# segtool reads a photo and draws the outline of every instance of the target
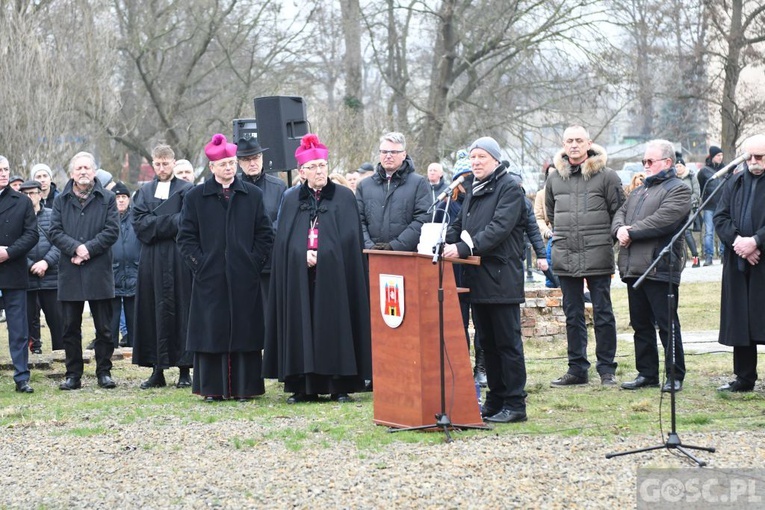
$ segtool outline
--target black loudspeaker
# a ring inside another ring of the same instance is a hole
[[[258,138],[257,129],[257,124],[255,119],[233,119],[233,138],[231,142],[236,144],[242,138]]]
[[[282,96],[256,97],[254,103],[257,122],[257,137],[261,146],[269,149],[263,153],[263,166],[265,171],[272,172],[286,171],[296,168],[294,153],[300,144],[301,137],[308,133],[308,123],[306,119],[306,109],[302,97]]]

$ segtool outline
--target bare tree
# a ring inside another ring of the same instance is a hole
[[[715,32],[715,41],[720,49],[712,53],[722,62],[723,70],[722,78],[721,117],[721,147],[726,154],[734,154],[736,145],[744,131],[746,123],[749,118],[747,106],[739,90],[739,82],[742,70],[749,65],[762,62],[763,56],[762,50],[758,46],[765,41],[765,4],[758,0],[707,0],[710,11],[710,21]]]

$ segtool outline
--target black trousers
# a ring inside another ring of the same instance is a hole
[[[758,378],[757,371],[757,344],[753,343],[747,346],[733,346],[733,356],[734,372],[738,380],[748,385],[753,386]]]
[[[110,324],[110,328],[112,337],[112,341],[115,348],[119,346],[119,342],[120,334],[119,329],[121,312],[124,306],[127,333],[126,338],[128,346],[132,346],[132,334],[135,306],[135,296],[119,296],[111,299],[112,307],[112,316]]]
[[[569,373],[578,377],[586,377],[591,365],[587,358],[587,349],[588,335],[584,312],[585,308],[584,291],[584,277],[558,276],[563,296],[563,306],[566,319]],[[617,364],[614,360],[617,346],[615,319],[610,296],[611,275],[587,276],[586,278],[593,307],[595,341],[596,345],[596,368],[599,375],[616,373]]]
[[[83,373],[82,340],[82,317],[84,309],[84,301],[62,301],[63,342],[65,351],[66,377],[81,378]],[[112,341],[111,325],[112,317],[112,303],[110,299],[88,301],[96,331],[95,347],[96,369],[96,376],[109,375],[112,367],[111,357],[114,350],[114,345]]]
[[[520,304],[493,304],[473,303],[472,307],[477,336],[480,334],[481,347],[484,351],[488,390],[486,398],[486,406],[493,409],[502,408],[524,413],[526,408],[525,399],[526,370],[520,323]]]
[[[639,289],[633,287],[635,280],[627,280],[630,320],[634,333],[634,338],[636,365],[639,375],[652,379],[657,379],[659,374],[659,363],[656,336],[656,325],[659,329],[659,336],[664,347],[666,376],[669,380],[671,353],[667,350],[670,343],[670,321],[674,322],[675,334],[675,379],[682,381],[685,376],[684,352],[682,342],[680,325],[677,313],[677,309],[679,298],[678,285],[672,284],[671,291],[675,296],[674,305],[670,315],[668,307],[668,297],[669,287],[667,282],[644,280]]]
[[[40,309],[44,312],[51,338],[52,350],[59,350],[64,348],[62,337],[61,312],[61,305],[57,298],[57,289],[27,290],[27,313],[29,332],[30,338],[34,347],[41,347],[41,338]]]

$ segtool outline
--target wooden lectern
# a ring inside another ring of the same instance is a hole
[[[374,420],[376,424],[399,428],[423,426],[435,422],[435,415],[441,413],[438,292],[438,265],[432,263],[433,257],[410,252],[364,250],[369,256],[370,299],[374,393]],[[478,258],[472,260],[447,259],[443,281],[444,299],[445,377],[446,412],[453,424],[483,426],[480,412],[451,263],[477,264]],[[401,322],[396,328],[385,323],[392,323]],[[403,276],[403,289],[398,288]]]

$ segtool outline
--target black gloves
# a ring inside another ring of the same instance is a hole
[[[373,245],[372,249],[377,250],[385,250],[392,251],[393,249],[390,244],[391,243],[377,243]]]

